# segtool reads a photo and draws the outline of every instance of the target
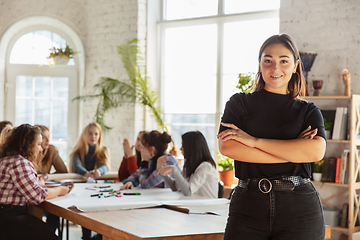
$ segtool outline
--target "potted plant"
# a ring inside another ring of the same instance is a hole
[[[74,58],[74,56],[75,52],[67,45],[66,45],[65,49],[60,48],[56,48],[54,47],[50,49],[50,54],[47,58],[50,65],[51,66],[55,65],[56,64],[67,64],[69,60],[70,59]]]
[[[159,127],[164,131],[169,132],[162,117],[163,116],[161,108],[158,105],[158,101],[159,95],[157,91],[153,89],[149,80],[144,63],[142,54],[140,52],[137,38],[130,41],[126,41],[117,48],[124,67],[128,75],[128,79],[123,80],[119,80],[108,77],[101,77],[98,83],[94,85],[94,89],[96,92],[94,94],[79,96],[72,100],[83,100],[91,98],[97,98],[99,101],[94,117],[96,122],[100,124],[103,130],[108,130],[112,128],[106,125],[104,119],[105,113],[124,104],[141,104],[152,113]],[[168,152],[177,157],[178,151],[173,141],[172,142],[172,148]]]
[[[322,177],[322,165],[324,164],[324,160],[322,160],[320,161],[315,162],[312,164],[313,170],[313,180],[315,181],[320,182]]]
[[[331,139],[331,133],[333,125],[333,121],[329,119],[323,118],[324,122],[325,134],[327,139]]]
[[[249,72],[248,74],[240,73],[238,76],[238,83],[236,87],[237,88],[241,90],[242,92],[249,93],[252,89],[254,82],[254,80],[252,80],[252,74]]]
[[[234,160],[228,157],[225,157],[221,155],[219,155],[219,159],[220,159],[217,164],[220,168],[219,171],[219,175],[220,179],[224,184],[226,186],[231,186],[233,182],[234,178],[234,172],[235,174],[234,167]]]

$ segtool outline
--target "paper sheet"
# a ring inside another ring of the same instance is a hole
[[[179,192],[174,192],[167,188],[161,188],[147,189],[135,188],[131,190],[121,190],[121,193],[139,193],[142,195],[122,195],[122,197],[116,197],[114,196],[105,198],[91,197],[91,195],[96,194],[103,190],[108,189],[118,190],[124,185],[121,183],[108,184],[88,183],[77,183],[72,191],[72,192],[67,195],[59,197],[48,201],[64,208],[75,208],[83,212],[104,211],[118,210],[139,208],[159,206],[165,205],[178,206],[184,208],[191,207],[195,210],[195,206],[209,206],[208,210],[204,208],[202,210],[198,207],[196,211],[205,211],[209,211],[211,205],[223,205],[225,210],[228,207],[229,200],[224,198],[220,199],[210,199],[198,197],[187,197]],[[103,195],[111,195],[107,192],[103,192]],[[108,187],[106,188],[100,188],[102,187]]]

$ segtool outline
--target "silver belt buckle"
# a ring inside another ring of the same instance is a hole
[[[266,178],[261,178],[263,179],[259,180],[258,185],[259,190],[263,193],[267,194],[268,193],[272,190],[272,184],[270,180]],[[269,186],[269,188],[270,189],[266,190],[266,185],[265,187],[266,182],[268,182]],[[265,182],[264,182],[262,186],[261,183],[264,181],[267,181]],[[261,188],[264,187],[264,190]]]

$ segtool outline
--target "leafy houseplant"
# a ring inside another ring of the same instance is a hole
[[[71,59],[75,57],[74,56],[75,52],[67,45],[66,45],[65,49],[60,48],[56,48],[54,47],[50,49],[50,54],[47,58],[51,66],[55,65],[56,63],[65,64]]]
[[[324,118],[323,121],[324,119],[324,126],[325,130],[327,130],[331,131],[332,130],[333,122],[329,119]]]
[[[312,177],[313,175],[313,180],[317,182],[320,182],[322,178],[322,165],[324,164],[324,160],[320,160],[322,161],[315,162],[312,164],[313,170]]]
[[[331,137],[331,133],[333,126],[333,121],[329,119],[323,118],[325,131],[326,137],[328,139],[332,138]]]
[[[230,186],[233,184],[234,178],[234,160],[228,157],[225,157],[221,155],[219,155],[219,159],[220,159],[217,164],[221,169],[219,172],[219,176],[221,181],[223,182],[225,186]]]
[[[104,119],[105,113],[109,110],[120,106],[125,103],[132,104],[140,104],[149,109],[152,113],[159,127],[168,133],[168,130],[161,116],[162,112],[160,108],[156,106],[158,98],[158,93],[152,89],[146,73],[146,66],[141,64],[143,59],[140,53],[137,38],[124,43],[117,47],[120,56],[124,67],[129,78],[125,80],[119,80],[108,77],[102,77],[97,84],[94,85],[94,89],[98,93],[76,97],[72,100],[82,100],[90,98],[95,98],[99,100],[94,118],[97,123],[99,123],[104,130],[108,130],[112,128],[106,125]],[[173,142],[173,147],[170,153],[177,156],[177,151]]]
[[[220,159],[218,162],[218,166],[222,168],[222,171],[225,171],[234,170],[234,160],[228,157],[227,157]]]
[[[254,80],[252,80],[252,74],[250,73],[246,74],[240,73],[238,76],[238,83],[236,87],[237,88],[241,90],[242,92],[249,93],[252,89],[254,82]]]
[[[322,171],[322,165],[324,164],[324,160],[319,161],[315,162],[313,164],[313,172],[317,173],[321,173]]]

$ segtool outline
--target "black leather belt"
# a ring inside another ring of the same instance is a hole
[[[265,178],[257,179],[239,180],[238,185],[239,187],[246,188],[257,188],[263,193],[268,193],[272,191],[292,191],[297,186],[311,182],[310,178],[303,178],[299,176],[286,176],[288,177],[283,177],[275,179],[269,179]]]

